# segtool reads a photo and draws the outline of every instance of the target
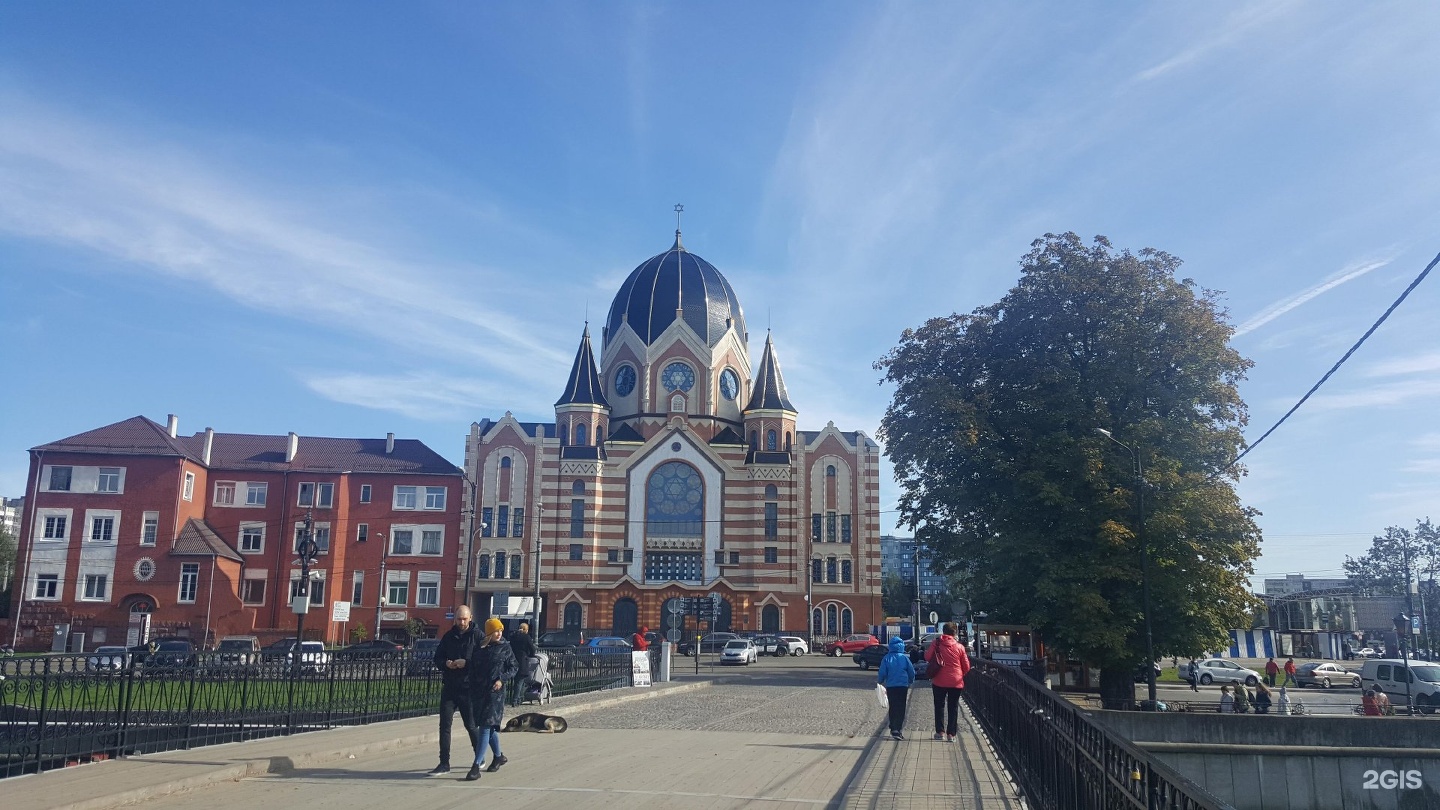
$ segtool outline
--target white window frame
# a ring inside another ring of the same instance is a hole
[[[448,495],[448,488],[441,486],[423,486],[424,496],[424,509],[430,511],[445,511]]]
[[[140,541],[140,545],[146,547],[154,547],[158,538],[159,515],[159,511],[148,511],[142,513],[142,529]]]
[[[101,494],[123,494],[125,471],[125,467],[98,467],[97,474],[96,493]],[[103,485],[107,477],[113,477],[114,489],[104,489]],[[114,472],[107,473],[107,469]]]
[[[80,601],[109,602],[109,588],[108,575],[103,573],[83,573],[78,584]],[[100,587],[98,595],[92,586],[98,583]]]
[[[372,494],[372,485],[368,484],[362,484],[360,490],[359,502],[363,504],[371,502]]]
[[[408,607],[410,592],[410,571],[387,571],[385,597],[387,607]],[[404,586],[405,599],[397,602],[391,598],[391,587],[398,584]]]
[[[193,497],[196,480],[195,473],[188,471],[184,473],[184,481],[182,491],[182,499],[188,502],[193,501]]]
[[[36,572],[32,592],[31,601],[60,601],[62,595],[60,580],[61,575],[57,573],[44,573]],[[43,583],[52,586],[46,589],[50,592],[44,595],[41,594],[41,587]]]
[[[248,555],[264,553],[266,524],[262,522],[242,522],[239,526],[237,538],[237,549],[239,553]],[[251,533],[258,536],[259,542],[257,548],[246,548],[246,535]]]
[[[86,527],[84,539],[87,544],[114,544],[118,542],[119,530],[121,522],[121,512],[116,510],[86,510]],[[110,521],[109,530],[109,537],[97,539],[94,536],[100,521]]]
[[[330,522],[316,522],[312,526],[317,544],[317,554],[324,555],[330,553],[330,546],[333,539]],[[292,540],[292,553],[297,553],[301,536],[304,530],[304,521],[295,522],[295,530]],[[320,545],[321,530],[326,541]]]
[[[420,556],[443,556],[444,552],[444,534],[443,527],[425,527],[420,533],[420,540],[419,549],[416,553]],[[431,534],[438,535],[438,544],[435,551],[426,551],[426,535]]]
[[[182,563],[180,577],[177,589],[177,604],[195,604],[198,592],[199,574],[200,567],[198,563]],[[188,583],[191,598],[185,598]]]
[[[36,524],[33,531],[37,542],[45,543],[68,542],[73,524],[73,509],[42,509],[37,511],[36,518]],[[51,520],[63,520],[63,531],[57,536],[46,536],[47,531],[54,525]]]
[[[237,482],[233,481],[216,481],[214,485],[213,500],[213,504],[216,506],[232,507],[236,505],[236,498]]]
[[[44,468],[45,491],[50,492],[75,492],[75,467],[72,465],[46,465]],[[54,489],[52,485],[53,483],[54,471],[61,468],[70,470],[67,488],[63,489]]]
[[[389,544],[388,551],[389,556],[434,558],[444,556],[446,545],[446,529],[445,524],[393,524],[385,541]],[[436,553],[423,553],[425,532],[440,532],[440,551]],[[397,550],[397,544],[398,535],[403,532],[408,532],[410,536],[410,551],[403,551]]]
[[[363,604],[364,583],[365,575],[363,571],[354,571],[352,577],[352,583],[351,604],[354,606],[359,606]]]
[[[427,607],[438,607],[440,602],[440,592],[441,576],[440,572],[422,571],[417,574],[415,594],[415,604],[416,608]],[[422,601],[422,596],[433,586],[431,601]]]
[[[246,497],[245,506],[250,507],[262,507],[266,506],[268,495],[268,483],[264,482],[244,482],[246,489]]]
[[[333,507],[334,503],[334,495],[335,483],[322,482],[316,484],[315,497],[315,508],[322,509],[329,509]]]
[[[323,606],[325,599],[325,590],[326,572],[322,569],[310,569],[310,586],[314,586],[318,583],[320,588],[317,601],[317,587],[307,587],[307,598],[312,607]],[[292,603],[295,597],[300,576],[300,569],[291,569],[290,574],[289,599]]]
[[[411,511],[418,509],[419,486],[406,486],[396,485],[392,500],[392,508],[397,511]]]
[[[268,572],[264,570],[252,571],[246,570],[242,579],[240,592],[241,604],[248,606],[265,606],[268,595]],[[246,599],[246,582],[257,581],[262,582],[262,592],[260,601],[250,601]]]

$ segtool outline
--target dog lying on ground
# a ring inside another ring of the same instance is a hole
[[[563,717],[546,715],[532,712],[519,714],[509,719],[505,724],[502,730],[506,732],[526,731],[542,733],[564,733],[568,727],[567,721]]]

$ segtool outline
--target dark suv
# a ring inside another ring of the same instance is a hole
[[[699,642],[699,654],[718,654],[726,645],[730,641],[741,637],[736,634],[725,632],[716,632],[705,635]],[[695,654],[695,644],[693,640],[687,640],[679,645],[679,653],[684,656],[690,656]]]
[[[561,629],[543,632],[540,636],[536,647],[542,650],[556,651],[573,650],[579,648],[584,643],[580,629]]]

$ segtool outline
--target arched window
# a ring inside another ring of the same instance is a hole
[[[512,465],[512,461],[510,457],[506,456],[501,458],[500,463],[501,469],[510,469]]]
[[[768,430],[766,437],[766,451],[775,451],[778,449],[777,442],[777,434],[775,430]]]
[[[752,451],[759,449],[758,440],[758,435],[757,431],[753,430],[749,434],[749,446]]]
[[[854,632],[853,627],[853,616],[852,611],[848,608],[841,610],[841,634],[848,635]]]
[[[580,603],[576,602],[572,602],[565,605],[563,615],[563,620],[564,628],[568,630],[577,630],[581,628],[582,624],[582,608]]]
[[[559,444],[562,446],[568,446],[568,430],[567,426],[562,424],[557,426],[557,432],[559,440]]]
[[[778,606],[772,605],[763,606],[761,617],[761,632],[766,633],[776,633],[780,632],[780,618]]]
[[[818,558],[813,558],[811,562],[811,579],[813,583],[822,583],[822,561]]]
[[[792,435],[788,430],[785,435],[785,451],[789,453],[792,449]]]
[[[477,580],[490,579],[491,563],[490,555],[487,553],[482,553],[477,556],[477,571],[476,576]]]
[[[766,501],[773,501],[778,499],[778,488],[773,484],[767,484],[765,488],[764,497]]]
[[[821,609],[817,607],[813,609],[811,618],[812,632],[815,635],[823,635],[823,615]]]
[[[837,582],[837,561],[835,557],[829,557],[826,561],[826,583],[833,584]]]
[[[628,636],[638,631],[638,606],[634,599],[626,597],[618,600],[614,603],[612,614],[612,635],[621,636]]]
[[[587,427],[583,422],[575,425],[575,445],[582,446],[588,445],[588,436]]]
[[[522,556],[518,553],[510,555],[509,566],[510,564],[510,578],[517,580],[521,579]]]
[[[572,496],[583,496],[585,492],[585,486],[583,481],[578,479],[572,482]]]
[[[835,465],[828,465],[826,469],[826,476],[829,478],[835,478],[837,473]]]
[[[830,604],[826,609],[827,631],[829,635],[837,635],[839,631],[838,622],[838,607],[834,604]]]
[[[652,536],[676,536],[697,537],[702,535],[704,519],[703,510],[704,483],[698,471],[684,462],[672,461],[658,466],[648,478],[646,490],[646,532]]]
[[[503,551],[497,551],[495,554],[494,577],[498,579],[503,579],[507,577],[506,560],[506,553]]]
[[[847,559],[841,561],[841,583],[846,584],[850,584],[852,581],[852,561]]]

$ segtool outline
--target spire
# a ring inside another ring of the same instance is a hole
[[[677,204],[673,207],[676,214],[677,225],[675,233],[675,243],[671,251],[685,251],[684,247],[681,241],[681,218],[684,208],[683,204]]]
[[[763,354],[757,373],[752,395],[746,410],[785,410],[793,413],[797,411],[789,400],[770,334],[768,332]]]
[[[565,392],[555,405],[583,404],[598,405],[609,409],[609,405],[604,395],[593,354],[587,322],[568,381]]]

